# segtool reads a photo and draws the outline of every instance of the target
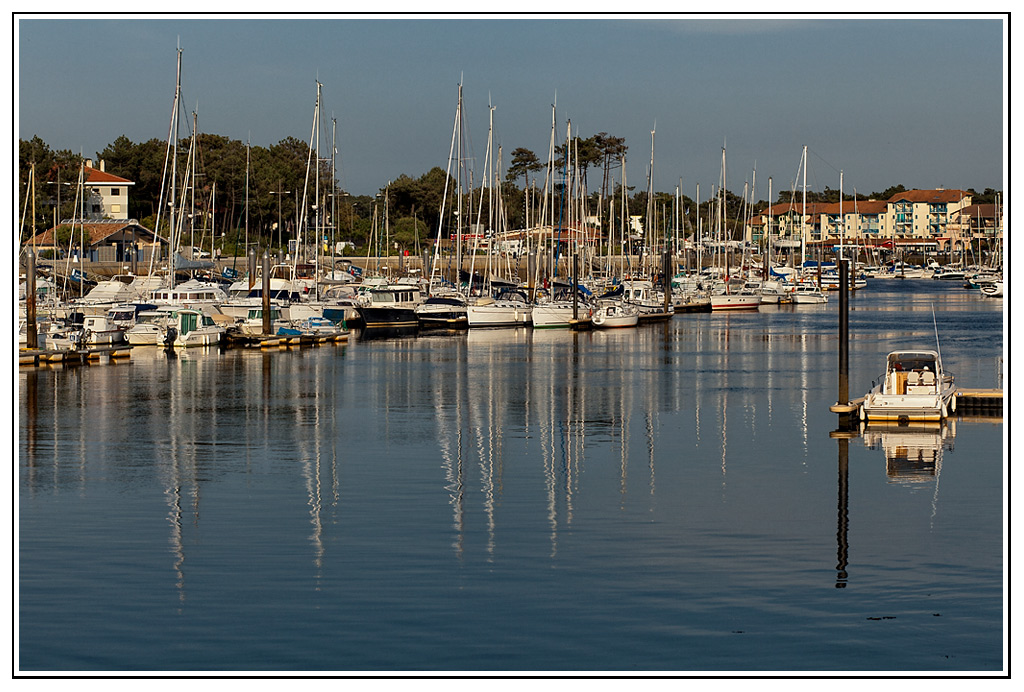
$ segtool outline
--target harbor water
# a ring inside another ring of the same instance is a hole
[[[758,312],[689,314],[633,329],[583,332],[496,329],[370,340],[355,332],[349,343],[281,351],[135,348],[127,361],[98,366],[21,368],[18,375],[17,597],[15,659],[21,672],[112,671],[398,672],[402,671],[675,673],[732,672],[920,672],[997,674],[1006,668],[1005,463],[1003,418],[959,415],[941,427],[870,430],[836,437],[838,296],[823,305],[763,306]],[[861,396],[881,374],[889,350],[936,347],[961,388],[1003,387],[1003,302],[941,281],[879,280],[850,297],[850,395]]]

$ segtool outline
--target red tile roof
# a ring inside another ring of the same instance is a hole
[[[91,168],[87,166],[85,169],[85,178],[86,184],[107,184],[134,185],[134,182],[128,180],[97,169]]]
[[[134,227],[140,230],[140,235],[147,235],[152,236],[153,232],[137,223],[125,221],[121,222],[106,222],[87,223],[82,224],[74,223],[74,236],[76,243],[80,238],[81,231],[83,225],[88,238],[89,246],[94,245],[119,232]],[[36,235],[34,239],[30,239],[27,244],[34,244],[44,247],[54,246],[55,227]],[[59,224],[62,226],[71,224]]]
[[[968,196],[967,192],[960,190],[912,190],[898,193],[889,198],[888,202],[894,202],[902,200],[917,203],[943,203],[958,202]]]
[[[884,214],[887,209],[888,202],[875,200],[868,201],[844,201],[842,204],[842,212],[844,215],[857,213],[863,215]],[[840,213],[840,204],[838,202],[824,205],[820,213],[827,214],[836,215]]]

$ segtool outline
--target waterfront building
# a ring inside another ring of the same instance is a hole
[[[101,159],[99,169],[94,168],[92,159],[86,159],[84,173],[84,185],[87,196],[84,206],[84,216],[86,220],[117,219],[124,220],[128,219],[128,196],[130,187],[134,185],[132,181],[116,176],[105,171],[105,162]]]
[[[840,244],[843,239],[850,244],[891,247],[894,242],[899,245],[943,252],[971,239],[1001,240],[1002,232],[998,205],[972,205],[971,193],[960,190],[906,190],[886,200],[848,201],[827,204],[807,203],[805,215],[803,205],[797,201],[773,205],[746,226],[747,241],[757,242],[764,236],[770,218],[773,238],[793,246],[798,245],[804,232],[803,240],[808,243]]]
[[[39,257],[54,259],[70,257],[78,258],[83,236],[85,244],[84,260],[88,262],[149,263],[152,254],[156,253],[155,261],[162,259],[161,244],[167,241],[133,219],[114,220],[108,219],[93,220],[65,219],[55,227],[36,235],[25,244],[35,248]],[[70,228],[70,239],[67,231],[59,232],[60,228]]]

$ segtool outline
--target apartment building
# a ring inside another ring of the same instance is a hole
[[[844,240],[849,243],[879,245],[895,241],[910,244],[928,244],[942,249],[951,239],[971,236],[972,226],[970,215],[975,210],[970,194],[963,190],[912,190],[899,193],[887,200],[845,201],[841,204],[806,204],[806,214],[801,203],[775,204],[746,228],[746,240],[756,242],[768,232],[770,220],[773,239],[788,244],[803,241],[810,243],[825,242],[838,244]]]

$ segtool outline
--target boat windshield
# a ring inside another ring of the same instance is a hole
[[[899,372],[920,371],[926,368],[931,370],[935,370],[935,358],[926,354],[903,354],[899,355],[890,356],[890,360],[891,370]]]

